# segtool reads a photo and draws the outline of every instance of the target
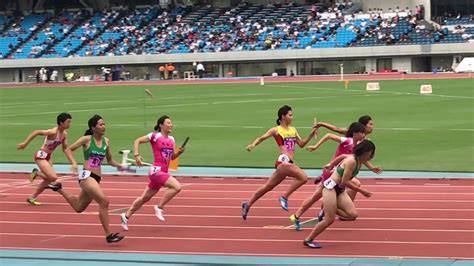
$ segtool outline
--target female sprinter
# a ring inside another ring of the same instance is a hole
[[[369,115],[365,115],[360,117],[358,121],[365,126],[365,135],[366,137],[373,132],[374,127],[374,123],[372,119]],[[330,124],[323,122],[317,122],[318,127],[324,127],[338,133],[342,134],[346,134],[348,130],[347,128],[340,128]],[[375,173],[380,174],[383,172],[382,168],[374,166],[368,161],[365,165],[368,169]],[[348,187],[347,192],[350,198],[354,201],[357,193]],[[353,181],[357,186],[361,186],[361,182],[356,178],[354,178]],[[324,176],[324,172],[323,175],[315,179],[316,185]],[[354,143],[357,144],[357,142]]]
[[[369,140],[363,140],[354,148],[354,154],[350,155],[344,154],[332,161],[330,166],[338,165],[336,169],[333,173],[330,178],[323,182],[324,187],[322,191],[323,205],[325,216],[323,220],[317,224],[310,234],[308,235],[304,241],[304,245],[313,248],[318,248],[322,247],[317,243],[312,241],[322,232],[334,222],[337,209],[341,209],[351,220],[355,220],[357,216],[357,212],[353,202],[345,191],[345,186],[361,193],[366,197],[371,197],[372,193],[357,186],[351,181],[358,173],[362,164],[371,160],[375,154],[375,145]]]
[[[362,123],[365,127],[365,134],[368,135],[372,133],[374,128],[374,123],[372,119],[369,115],[363,115],[365,116],[361,116],[358,120],[358,122]],[[346,134],[348,130],[348,128],[340,128],[328,123],[323,122],[319,122],[317,123],[318,127],[324,127],[332,131],[342,134]]]
[[[99,185],[101,180],[101,167],[103,159],[107,158],[108,164],[115,167],[119,170],[122,170],[122,166],[113,159],[110,146],[110,142],[108,138],[104,137],[106,126],[102,117],[98,115],[94,115],[88,122],[89,129],[85,132],[84,136],[80,137],[76,142],[66,149],[66,154],[72,165],[71,168],[74,174],[78,174],[78,165],[73,155],[73,151],[82,146],[84,157],[83,171],[78,175],[81,192],[79,196],[72,195],[63,190],[60,186],[54,190],[58,191],[66,200],[77,213],[81,213],[88,207],[93,199],[99,204],[99,218],[105,233],[107,243],[118,242],[125,238],[117,233],[111,233],[109,229],[109,216],[108,212],[109,202],[106,196]]]
[[[27,202],[32,205],[40,205],[41,203],[35,199],[53,182],[57,181],[57,175],[53,168],[53,164],[51,158],[53,152],[61,143],[63,152],[67,149],[67,134],[66,129],[70,129],[72,116],[67,113],[62,113],[57,116],[57,127],[45,130],[34,130],[23,142],[18,144],[17,148],[22,151],[36,136],[40,135],[45,136],[44,142],[40,149],[35,153],[35,161],[39,169],[33,169],[30,179],[31,183],[39,175],[43,180],[38,186],[33,194],[27,198]]]
[[[279,199],[282,208],[286,211],[288,211],[288,199],[293,192],[306,183],[308,178],[305,172],[299,167],[293,163],[295,147],[295,143],[302,147],[304,147],[316,134],[318,128],[314,126],[311,132],[305,139],[301,139],[295,128],[290,126],[293,120],[293,115],[291,107],[285,105],[278,110],[277,126],[270,129],[264,134],[245,148],[250,151],[263,141],[273,136],[275,139],[279,149],[280,154],[275,164],[276,169],[266,183],[256,191],[249,201],[242,204],[242,216],[244,220],[246,220],[249,210],[256,201],[283,181],[288,176],[293,177],[296,179],[290,186],[286,192]]]
[[[177,179],[171,176],[168,172],[170,161],[180,156],[185,151],[185,147],[180,147],[175,153],[175,140],[170,134],[172,131],[172,123],[170,117],[165,115],[159,118],[153,132],[139,138],[134,141],[134,153],[135,161],[138,166],[143,166],[143,160],[139,152],[139,145],[150,142],[154,156],[154,162],[149,171],[149,183],[142,195],[136,199],[126,213],[121,213],[121,222],[123,230],[128,230],[128,222],[132,215],[137,211],[157,193],[163,186],[168,188],[164,193],[163,197],[158,205],[154,207],[156,216],[159,220],[164,221],[163,212],[164,206],[176,195],[181,191],[181,186]]]
[[[358,122],[353,122],[350,126],[345,135],[345,137],[341,137],[337,135],[330,133],[327,134],[318,141],[316,145],[307,147],[307,151],[314,151],[320,147],[323,143],[329,140],[335,141],[339,144],[336,150],[336,152],[332,159],[334,159],[340,155],[345,154],[352,154],[356,143],[362,141],[365,137],[365,127],[362,123]],[[322,194],[322,186],[318,185],[315,192],[311,197],[307,198],[296,212],[291,216],[290,215],[290,219],[294,224],[295,230],[300,231],[300,226],[299,217],[305,212],[317,201],[321,198]],[[323,169],[322,180],[325,180],[331,176],[333,169]]]

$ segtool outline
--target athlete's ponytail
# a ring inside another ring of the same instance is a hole
[[[279,109],[277,114],[278,116],[277,121],[276,119],[276,124],[279,125],[280,125],[282,117],[285,115],[286,115],[290,112],[288,111],[292,111],[291,107],[287,105],[282,106],[280,109]]]
[[[93,134],[92,127],[95,127],[100,119],[102,119],[102,117],[101,116],[96,114],[97,115],[95,115],[89,119],[88,123],[88,127],[90,127],[85,131],[84,135],[91,135]]]
[[[159,132],[161,131],[160,126],[161,125],[163,125],[166,119],[169,119],[170,117],[166,115],[164,115],[160,117],[157,121],[157,123],[155,127],[154,126],[154,130]]]

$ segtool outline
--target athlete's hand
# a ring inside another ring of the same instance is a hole
[[[309,152],[315,151],[316,150],[316,146],[308,146],[307,149]]]
[[[17,145],[17,149],[19,150],[23,150],[25,147],[26,149],[27,143],[23,142],[18,144]]]
[[[372,192],[368,191],[365,191],[365,190],[360,193],[362,194],[366,197],[368,198],[372,196]]]
[[[323,166],[323,170],[325,170],[330,171],[332,167],[331,164],[332,163],[329,163]]]
[[[78,167],[77,163],[71,165],[71,170],[73,174],[78,175]]]
[[[384,170],[380,167],[375,167],[369,170],[371,170],[371,171],[377,174],[381,174],[383,171]]]
[[[117,168],[118,171],[123,171],[128,167],[126,165],[118,164],[116,168]]]
[[[143,166],[143,158],[140,156],[135,156],[135,164],[140,167]]]
[[[179,147],[178,150],[178,155],[180,155],[185,152],[185,149],[187,148],[183,147]]]
[[[249,144],[246,148],[246,150],[250,152],[251,150],[255,148],[255,145],[251,144]]]

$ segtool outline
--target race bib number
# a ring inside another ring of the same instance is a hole
[[[91,156],[88,161],[88,164],[89,168],[97,168],[101,166],[101,160],[100,158]]]
[[[160,172],[161,172],[161,167],[159,166],[151,166],[149,171],[149,175],[154,175]]]
[[[171,161],[173,154],[174,150],[172,149],[167,148],[163,148],[161,151],[162,156],[164,164],[165,163],[169,163]]]
[[[37,158],[42,159],[46,159],[48,155],[49,154],[44,151],[40,150],[39,150],[36,155]]]
[[[337,187],[337,183],[332,179],[330,178],[323,182],[325,188],[329,189],[333,189],[336,185]]]
[[[79,180],[83,180],[87,178],[91,175],[91,171],[87,170],[84,170],[80,172],[79,175]]]
[[[287,151],[294,151],[295,147],[295,139],[291,138],[288,138],[284,139],[284,144]]]
[[[290,158],[285,154],[281,154],[278,158],[278,162],[285,162],[289,163],[290,162]]]

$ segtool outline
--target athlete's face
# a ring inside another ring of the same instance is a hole
[[[291,124],[293,119],[293,115],[292,111],[289,111],[287,114],[282,117],[284,121],[288,124]]]
[[[173,127],[172,123],[170,119],[165,119],[164,123],[160,126],[161,128],[161,132],[167,133],[171,133],[172,131],[172,127]]]
[[[365,127],[366,133],[365,131],[366,135],[373,133],[372,132],[374,127],[374,123],[373,120],[370,120]]]
[[[363,163],[370,161],[373,158],[372,153],[373,155],[373,150],[369,150],[371,151],[368,151],[364,153],[360,156],[360,161]]]
[[[353,138],[355,142],[356,143],[357,143],[362,140],[364,139],[366,134],[363,132],[357,132],[353,134]]]
[[[104,135],[105,134],[106,126],[106,125],[103,119],[99,119],[101,120],[98,120],[97,124],[93,129],[94,132],[100,135]]]
[[[72,119],[68,119],[65,121],[60,123],[60,126],[64,128],[65,129],[69,129],[71,125]]]

